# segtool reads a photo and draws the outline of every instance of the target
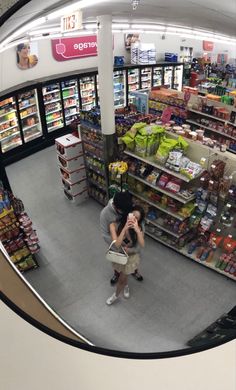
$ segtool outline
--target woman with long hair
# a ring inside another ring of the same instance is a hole
[[[127,264],[123,265],[115,263],[113,263],[113,267],[116,271],[120,273],[116,289],[112,296],[107,299],[106,303],[109,305],[113,304],[118,298],[122,291],[125,298],[129,298],[128,275],[133,274],[138,267],[140,262],[140,248],[143,248],[145,244],[144,239],[144,222],[145,214],[143,208],[140,206],[134,206],[131,214],[125,215],[118,224],[116,222],[110,224],[110,232],[112,241],[115,241],[114,246],[119,250],[121,246],[125,249],[129,256]]]

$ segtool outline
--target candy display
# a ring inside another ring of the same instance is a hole
[[[32,222],[24,210],[24,206],[21,200],[16,198],[12,194],[5,191],[1,184],[0,193],[0,238],[12,261],[20,271],[25,271],[39,266],[33,255],[39,251],[38,238],[35,230],[33,230]]]

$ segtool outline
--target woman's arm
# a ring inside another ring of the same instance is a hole
[[[137,239],[138,243],[140,246],[140,247],[144,248],[145,244],[144,238],[144,234],[141,229],[136,219],[135,222],[133,224],[133,228],[135,231],[137,235]]]
[[[110,229],[110,233],[111,235],[112,241],[116,240],[115,244],[114,244],[118,249],[121,246],[123,241],[125,237],[126,231],[128,227],[128,222],[126,222],[126,223],[119,235],[118,237],[116,229],[117,229],[117,224],[115,223],[111,223],[109,229]]]

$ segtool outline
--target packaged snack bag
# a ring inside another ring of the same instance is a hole
[[[142,157],[145,157],[147,152],[147,147],[148,137],[146,135],[138,134],[137,134],[135,138],[135,150],[136,154]]]
[[[180,137],[182,136],[178,137],[178,147],[185,152],[186,152],[187,149],[189,145],[187,141],[182,137]]]
[[[171,151],[177,146],[178,142],[178,141],[173,139],[167,138],[163,138],[160,144],[156,154],[156,159],[161,163],[165,163],[169,155],[170,150]]]
[[[230,235],[224,239],[223,244],[223,249],[228,253],[233,253],[235,251],[236,247],[236,240]]]

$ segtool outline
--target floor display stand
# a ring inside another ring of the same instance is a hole
[[[15,198],[13,194],[4,190],[2,186],[0,188],[0,239],[15,266],[22,272],[39,267],[34,255],[39,252],[39,242],[37,234],[33,227],[32,222],[27,213],[25,212],[23,202],[19,199]]]
[[[78,204],[87,198],[88,194],[87,187],[86,174],[84,161],[84,157],[81,139],[78,138],[70,134],[69,134],[56,139],[55,142],[57,154],[57,160],[61,175],[62,186],[65,196],[73,203]]]

